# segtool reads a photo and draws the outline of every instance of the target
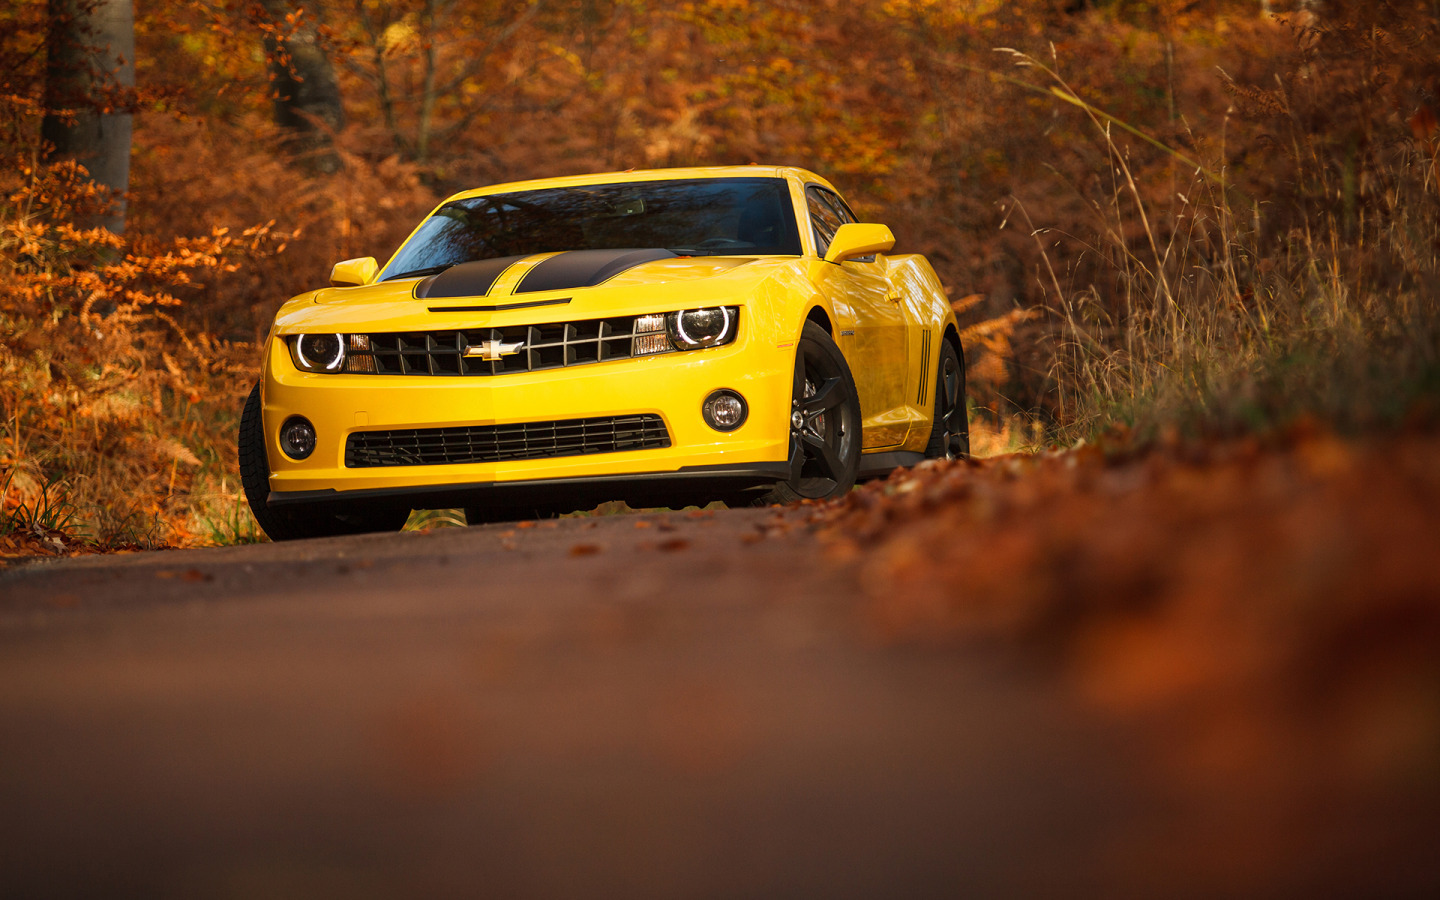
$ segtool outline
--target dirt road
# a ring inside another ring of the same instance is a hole
[[[1108,715],[1065,686],[1064,670],[1031,644],[917,635],[913,615],[902,638],[875,610],[887,600],[864,535],[838,543],[815,532],[811,511],[740,510],[615,516],[267,545],[59,560],[0,571],[0,867],[6,896],[302,897],[1049,896],[1431,896],[1440,868],[1415,822],[1428,822],[1429,807],[1396,811],[1389,789],[1209,807],[1173,784],[1172,749],[1209,733],[1177,730],[1151,715]],[[1219,865],[1199,841],[1224,833],[1230,815],[1295,839]],[[1429,804],[1436,784],[1425,776],[1414,802]]]
[[[76,560],[5,574],[0,689],[4,765],[0,772],[0,867],[22,895],[66,884],[101,894],[220,896],[608,896],[751,895],[914,896],[952,893],[957,886],[1083,878],[1118,813],[1119,767],[1108,737],[1088,730],[1002,663],[948,654],[899,654],[866,640],[853,613],[856,592],[848,572],[828,565],[810,536],[797,533],[745,545],[770,513],[742,510],[694,519],[681,514],[564,520],[530,530],[498,527]],[[1036,871],[1027,848],[1044,842],[1049,864]],[[1086,748],[1055,763],[1050,747]]]

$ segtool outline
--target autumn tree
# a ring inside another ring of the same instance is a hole
[[[72,160],[86,167],[92,180],[116,194],[111,212],[95,222],[118,234],[124,230],[125,219],[124,195],[129,185],[134,77],[134,21],[132,0],[48,0],[45,82],[45,112],[41,132],[50,161]]]
[[[436,145],[458,138],[485,112],[495,107],[497,82],[516,80],[515,69],[504,66],[516,56],[514,40],[518,31],[544,8],[543,0],[415,0],[377,3],[372,0],[347,0],[345,12],[354,24],[346,61],[348,68],[374,91],[382,120],[401,156],[420,162],[428,162]]]
[[[333,134],[345,125],[340,89],[330,57],[321,38],[318,7],[295,0],[261,0],[268,19],[264,26],[266,52],[272,82],[274,121],[288,136],[288,147],[320,171],[331,172],[338,170],[339,160],[333,149]]]

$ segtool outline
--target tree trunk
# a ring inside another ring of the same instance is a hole
[[[437,98],[436,89],[438,58],[437,43],[438,39],[437,14],[437,4],[432,0],[426,3],[423,21],[423,76],[420,113],[415,146],[415,158],[422,164],[427,161],[434,110]]]
[[[333,66],[318,36],[318,13],[299,0],[263,0],[264,8],[280,31],[267,34],[265,42],[275,92],[273,121],[287,133],[287,145],[319,171],[332,172],[339,168],[339,159],[333,148],[333,135],[345,124],[340,92]],[[287,20],[287,15],[297,15],[293,23]]]
[[[47,161],[74,160],[87,168],[93,181],[115,192],[115,202],[109,213],[85,224],[100,225],[116,233],[123,232],[125,220],[124,194],[128,189],[133,115],[129,111],[135,81],[133,6],[131,0],[48,0],[48,23],[46,79],[46,112],[40,133],[49,146]]]

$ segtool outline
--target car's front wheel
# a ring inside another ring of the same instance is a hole
[[[252,388],[243,408],[237,441],[241,478],[251,511],[262,530],[273,541],[384,531],[398,531],[404,526],[410,510],[394,509],[363,510],[341,513],[295,509],[282,511],[269,508],[267,504],[269,467],[264,438],[260,393],[258,384]]]
[[[842,495],[853,487],[857,475],[861,445],[861,421],[857,390],[846,360],[826,330],[812,322],[806,322],[798,345],[794,374],[791,411],[791,479],[776,485],[764,499],[772,503],[789,503],[804,499],[828,499]]]
[[[940,355],[934,397],[934,415],[931,435],[925,454],[927,458],[966,459],[970,454],[964,368],[955,347],[948,341],[943,341]]]

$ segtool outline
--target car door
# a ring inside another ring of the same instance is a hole
[[[854,328],[841,328],[839,344],[850,365],[857,386],[863,425],[863,449],[868,450],[897,446],[905,441],[910,422],[905,407],[908,344],[905,315],[900,299],[875,256],[818,265],[817,286],[838,311],[849,311]],[[847,206],[835,193],[811,184],[805,193],[817,254],[823,258],[836,231],[843,224],[857,221]]]

